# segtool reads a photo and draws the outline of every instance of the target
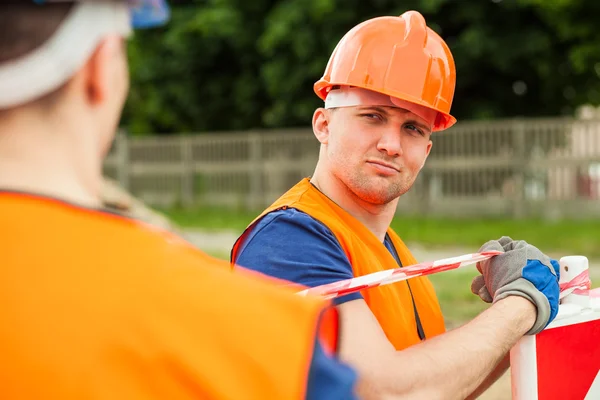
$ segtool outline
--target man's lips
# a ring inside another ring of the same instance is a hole
[[[396,172],[400,172],[400,168],[397,166],[393,164],[380,160],[368,160],[367,163],[371,164],[379,168]]]

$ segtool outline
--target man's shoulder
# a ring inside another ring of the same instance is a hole
[[[287,208],[271,212],[262,218],[243,239],[239,248],[235,253],[234,257],[236,264],[277,278],[311,287],[335,282],[353,277],[353,268],[344,249],[331,230],[318,220],[303,212],[295,209]],[[360,298],[360,293],[355,296],[345,296],[344,301]]]
[[[253,237],[276,236],[280,238],[290,239],[290,237],[299,236],[304,238],[328,236],[333,236],[333,234],[327,226],[312,216],[304,212],[294,208],[286,207],[267,213],[250,228],[249,236]]]
[[[296,222],[312,224],[313,223],[320,223],[319,221],[305,212],[293,207],[283,207],[270,212],[264,215],[259,222],[277,220],[281,222],[298,221]]]

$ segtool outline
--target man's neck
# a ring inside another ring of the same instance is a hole
[[[85,137],[88,132],[80,131],[69,134],[67,126],[58,126],[46,121],[42,123],[33,119],[16,118],[0,123],[0,189],[28,192],[56,198],[89,207],[100,207],[99,193],[101,182],[101,163],[98,155],[94,154],[94,146],[89,142],[94,139]],[[79,135],[80,142],[71,140]]]
[[[365,226],[382,242],[394,216],[398,199],[384,205],[377,205],[366,202],[359,198],[341,182],[335,177],[330,174],[321,173],[318,167],[310,182],[325,195],[343,209],[359,221]]]

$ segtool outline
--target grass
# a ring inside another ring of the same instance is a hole
[[[477,296],[471,293],[470,286],[473,277],[477,275],[478,271],[474,268],[459,269],[461,270],[452,271],[431,275],[430,279],[435,287],[442,311],[448,326],[459,324],[472,319],[490,305],[485,303]]]
[[[392,226],[406,242],[416,242],[430,246],[447,246],[477,248],[487,241],[505,235],[528,241],[550,255],[584,255],[591,259],[600,259],[600,220],[551,222],[531,219],[517,220],[493,218],[489,219],[446,219],[409,216],[402,216],[394,219]],[[254,212],[213,208],[186,210],[180,209],[164,211],[173,221],[183,227],[207,230],[218,230],[227,229],[241,232],[260,212]]]
[[[580,254],[592,258],[600,258],[600,220],[576,221],[558,221],[554,222],[532,219],[515,220],[509,219],[435,219],[412,217],[398,217],[393,221],[392,226],[400,235],[406,241],[418,242],[424,245],[442,245],[463,246],[477,248],[490,239],[496,239],[503,235],[509,236],[515,239],[525,240],[549,254],[570,255]]]
[[[235,210],[216,208],[205,208],[187,209],[175,208],[177,209],[159,210],[178,225],[184,228],[193,228],[202,229],[208,231],[216,231],[225,229],[242,232],[252,220],[259,215],[259,211],[254,212],[239,210]]]

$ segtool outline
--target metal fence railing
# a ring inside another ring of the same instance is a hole
[[[538,216],[550,218],[600,216],[600,120],[548,119],[523,119],[476,122],[462,122],[446,132],[434,135],[432,152],[412,190],[400,198],[398,213],[450,215]],[[257,209],[268,205],[300,179],[311,174],[317,160],[319,146],[310,129],[297,129],[135,138],[119,135],[105,163],[105,173],[141,199],[153,205],[161,206],[203,204]]]

